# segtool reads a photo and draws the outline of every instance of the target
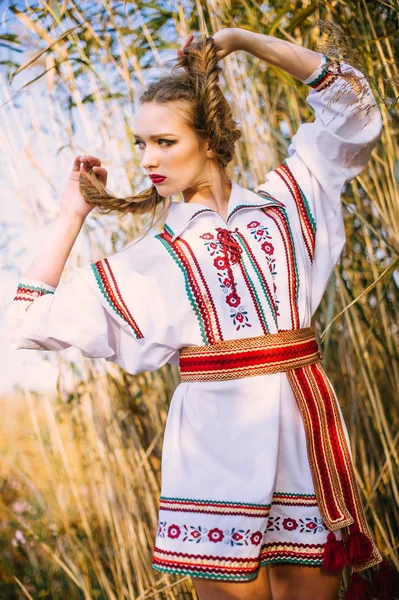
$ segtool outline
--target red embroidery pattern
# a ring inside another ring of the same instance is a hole
[[[281,531],[282,528],[289,531],[296,530],[299,526],[299,531],[302,533],[318,533],[327,530],[322,518],[316,516],[312,518],[310,517],[304,519],[302,518],[297,519],[290,517],[283,518],[280,516],[269,516],[266,531]]]
[[[163,538],[168,537],[174,539],[178,538],[182,542],[190,542],[203,543],[210,542],[214,544],[218,543],[229,544],[230,546],[257,545],[261,543],[263,536],[262,532],[258,530],[244,529],[238,529],[234,527],[222,530],[216,527],[210,529],[200,525],[196,526],[184,524],[180,526],[173,524],[168,525],[166,521],[160,521],[158,527],[157,537]]]
[[[324,552],[324,544],[309,544],[290,542],[272,542],[262,545],[260,556],[260,567],[264,566],[270,563],[295,563],[305,565],[321,565]]]
[[[277,287],[275,283],[275,279],[277,274],[276,267],[276,260],[274,254],[274,247],[270,240],[273,238],[269,233],[269,229],[265,226],[261,225],[259,221],[251,221],[247,226],[251,234],[257,242],[261,242],[261,248],[265,254],[266,259],[269,270],[272,276],[273,284],[273,298],[276,317],[280,316],[279,309],[279,302],[277,295]]]
[[[173,235],[173,231],[165,225],[163,232],[156,236],[166,248],[176,263],[183,273],[185,278],[187,295],[198,320],[202,338],[205,344],[212,344],[223,340],[223,336],[215,305],[210,290],[197,259],[189,244],[181,238],[177,239],[172,242]]]
[[[153,551],[152,568],[162,572],[197,575],[207,577],[216,576],[220,579],[239,581],[249,580],[255,577],[260,567],[271,562],[285,562],[309,565],[321,565],[325,544],[301,543],[281,541],[262,543],[267,537],[267,531],[282,531],[285,538],[292,531],[300,531],[304,534],[314,534],[325,530],[321,517],[301,518],[291,516],[281,517],[269,517],[271,504],[259,504],[176,498],[160,496],[160,509],[180,513],[195,513],[267,518],[267,527],[264,531],[243,527],[206,526],[202,523],[175,522],[178,518],[171,514],[171,521],[161,518],[158,524],[157,538],[163,549],[156,544]],[[296,505],[309,506],[315,495],[274,492],[272,504],[276,504],[294,499]],[[255,549],[260,548],[259,554],[243,558],[227,556],[223,549],[225,544],[229,546],[244,546]],[[194,552],[185,552],[166,548],[173,548],[175,540],[189,549],[193,548]],[[213,554],[215,547],[219,550]]]
[[[30,307],[31,303],[35,301],[38,297],[49,294],[54,294],[53,290],[47,290],[46,288],[27,285],[28,284],[18,283],[16,294],[13,300],[16,301],[23,301],[28,303],[26,310]]]
[[[281,237],[283,243],[286,259],[286,265],[288,280],[289,303],[292,329],[296,329],[300,328],[298,305],[299,283],[299,276],[296,261],[295,249],[287,215],[285,209],[271,207],[266,210],[262,209],[267,218],[272,219],[276,225]]]
[[[311,211],[309,204],[303,192],[286,162],[284,162],[275,169],[275,170],[287,187],[296,204],[299,217],[302,236],[311,264],[313,261],[315,244],[316,228],[316,223]]]
[[[236,285],[232,271],[232,266],[239,261],[242,250],[230,231],[219,227],[217,230],[217,238],[209,232],[199,236],[205,240],[205,246],[211,256],[215,256],[213,263],[218,271],[217,275],[221,287],[226,296],[226,302],[230,307],[230,315],[237,330],[246,327],[251,327],[248,316],[248,312],[241,304],[241,299],[236,290]],[[239,230],[236,228],[235,233]]]
[[[321,74],[313,80],[307,84],[309,86],[313,88],[318,92],[326,89],[331,86],[333,82],[337,79],[338,75],[342,72],[341,65],[338,61],[331,59],[327,56],[324,55],[326,62],[323,67]]]
[[[272,502],[274,505],[297,506],[317,506],[316,495],[310,494],[295,494],[289,493],[275,492],[273,496]]]
[[[132,329],[136,338],[140,339],[144,337],[135,320],[129,310],[124,300],[120,291],[115,277],[107,258],[98,260],[96,263],[91,263],[91,267],[101,292],[113,309]]]
[[[185,512],[207,514],[217,514],[233,516],[243,516],[251,518],[263,518],[268,516],[270,510],[271,504],[242,503],[230,501],[197,500],[186,498],[172,498],[160,496],[160,510],[175,512]]]
[[[155,546],[153,553],[152,567],[156,570],[167,573],[182,574],[193,576],[195,575],[207,578],[212,577],[228,581],[247,581],[256,578],[259,568],[259,562],[258,557],[244,558],[225,556],[221,557],[210,554],[205,555],[182,552],[175,552],[167,551]]]

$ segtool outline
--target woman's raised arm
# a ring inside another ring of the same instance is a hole
[[[299,80],[303,81],[309,77],[319,65],[320,61],[320,54],[316,52],[296,44],[271,36],[237,28],[231,30],[236,39],[235,44],[235,49],[246,51],[276,67],[280,68]],[[218,38],[214,36],[216,44]]]
[[[291,139],[286,152],[285,160],[266,175],[265,179],[255,190],[273,191],[284,203],[289,212],[292,229],[300,233],[312,273],[312,315],[316,309],[324,292],[330,276],[339,258],[346,240],[341,198],[343,186],[363,171],[382,133],[382,120],[380,111],[367,79],[361,71],[351,65],[286,41],[279,40],[267,35],[232,29],[223,34],[222,46],[226,48],[228,39],[232,50],[245,50],[284,70],[311,88],[305,100],[313,108],[315,117],[313,121],[301,123]]]

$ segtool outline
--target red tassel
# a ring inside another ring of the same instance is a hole
[[[353,573],[350,581],[345,593],[344,600],[369,600],[372,598],[371,593],[371,587],[369,582],[365,579],[356,573]]]
[[[348,560],[350,565],[357,564],[361,564],[369,559],[373,551],[373,547],[368,537],[357,529],[351,532],[347,539],[346,545],[346,549]]]
[[[335,534],[330,531],[327,537],[327,541],[324,546],[324,551],[322,564],[322,568],[334,571],[341,569],[347,565],[347,558],[344,547],[342,541],[337,540]]]
[[[374,572],[372,578],[372,595],[379,600],[390,600],[396,597],[399,598],[399,573],[390,565],[388,561],[384,560],[379,564],[379,570]]]

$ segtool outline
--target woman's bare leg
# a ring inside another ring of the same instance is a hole
[[[338,593],[340,586],[343,571],[334,572],[328,571],[319,567],[313,567],[287,564],[269,565],[269,578],[272,595],[272,600],[338,600]]]
[[[266,565],[265,567],[260,568],[257,579],[246,582],[227,582],[202,578],[196,577],[191,577],[199,598],[199,600],[272,600],[268,574],[268,569]]]

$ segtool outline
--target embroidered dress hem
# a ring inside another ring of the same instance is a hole
[[[160,516],[156,542],[153,553],[152,566],[156,571],[229,581],[248,581],[256,578],[260,568],[269,564],[287,563],[317,567],[322,565],[324,548],[329,532],[319,512],[315,495],[283,492],[275,492],[271,504],[260,504],[197,500],[186,498],[171,498],[160,496]],[[338,531],[337,538],[342,539]]]

